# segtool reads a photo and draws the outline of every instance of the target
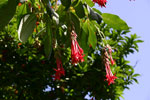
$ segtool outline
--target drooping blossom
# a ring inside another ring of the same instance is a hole
[[[108,0],[93,0],[93,2],[98,4],[98,5],[102,7],[107,7],[105,5],[107,1]]]
[[[114,75],[113,74],[111,71],[109,63],[108,62],[105,64],[106,76],[106,80],[108,83],[109,86],[111,84],[114,83],[114,81],[117,77]]]
[[[105,66],[106,74],[106,79],[104,79],[108,82],[108,86],[109,85],[113,83],[114,83],[114,81],[117,77],[114,75],[113,74],[111,71],[110,64],[113,65],[115,63],[113,59],[111,54],[112,52],[112,50],[110,46],[108,44],[103,50],[104,54],[103,55],[103,62]],[[110,62],[111,59],[111,64]],[[108,53],[107,51],[108,49]]]
[[[54,76],[53,75],[54,79],[55,80],[60,80],[61,75],[62,76],[65,76],[65,71],[62,65],[62,63],[60,59],[58,57],[56,60],[57,65],[57,69],[54,69],[56,72]]]
[[[111,62],[112,65],[116,64],[115,63],[112,57],[112,48],[108,45],[105,47],[108,48],[108,52]]]
[[[76,39],[77,38],[77,34],[73,31],[72,30],[71,37],[71,56],[72,64],[76,64],[80,62],[83,62],[84,61],[83,56],[84,58],[83,51],[83,50],[79,45]]]

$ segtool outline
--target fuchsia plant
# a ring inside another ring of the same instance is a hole
[[[3,100],[39,100],[37,99],[46,100],[55,100],[59,99],[64,100],[84,100],[87,94],[94,100],[113,100],[120,99],[123,93],[124,89],[129,88],[128,86],[134,82],[138,82],[136,78],[139,74],[134,74],[134,66],[130,65],[126,58],[129,54],[134,53],[135,50],[138,51],[138,43],[142,42],[135,33],[130,36],[126,33],[129,33],[131,28],[119,16],[108,13],[103,13],[93,6],[97,4],[101,7],[106,8],[108,0],[3,0],[0,5],[0,70],[0,98]],[[16,39],[17,33],[19,39]],[[113,46],[113,51],[111,46]]]
[[[84,58],[83,50],[79,45],[76,39],[77,37],[77,35],[74,30],[73,32],[72,30],[71,35],[71,57],[72,63],[73,65],[79,63],[79,62],[83,62],[84,61],[83,56]]]
[[[102,50],[104,51],[103,58],[103,62],[105,66],[106,74],[106,81],[108,82],[108,86],[109,85],[115,82],[113,81],[118,78],[114,75],[113,74],[111,71],[110,64],[112,65],[116,64],[115,63],[113,59],[111,53],[112,55],[112,50],[110,46],[108,45]],[[111,60],[111,64],[110,62]],[[109,60],[110,60],[110,61],[109,62]]]

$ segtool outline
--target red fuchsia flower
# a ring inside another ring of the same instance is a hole
[[[54,69],[56,72],[54,76],[53,75],[54,79],[55,80],[60,80],[61,75],[62,76],[65,76],[65,71],[62,65],[62,63],[60,59],[58,57],[56,60],[57,65],[57,69]]]
[[[109,86],[111,84],[114,83],[114,81],[117,77],[114,75],[113,74],[111,71],[109,63],[108,62],[105,64],[106,76],[106,80],[108,83]]]
[[[108,85],[113,84],[115,79],[117,78],[115,75],[114,76],[112,72],[111,71],[109,58],[111,61],[111,65],[115,64],[114,63],[113,59],[111,55],[112,51],[111,47],[108,45],[103,49],[104,51],[103,58],[103,62],[105,66],[106,74],[106,79],[105,79],[108,83]],[[108,48],[108,53],[107,51]]]
[[[115,62],[112,57],[112,49],[109,45],[105,46],[108,48],[108,52],[110,57],[111,63],[113,66],[115,63]]]
[[[84,61],[83,56],[84,58],[83,51],[83,50],[79,45],[76,39],[77,38],[77,34],[73,31],[72,30],[71,37],[71,56],[72,64],[76,64],[80,62],[83,62]]]
[[[105,5],[107,1],[108,0],[93,0],[93,2],[98,4],[98,5],[102,7],[107,7]]]

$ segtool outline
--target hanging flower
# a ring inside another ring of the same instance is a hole
[[[75,63],[83,62],[84,61],[83,56],[84,58],[83,51],[83,50],[79,45],[76,39],[77,38],[77,34],[73,31],[72,30],[71,37],[71,56],[72,64],[77,64]]]
[[[107,1],[108,0],[93,0],[93,2],[98,4],[98,5],[102,7],[107,7],[105,5]]]
[[[65,76],[65,71],[62,65],[62,63],[60,59],[58,57],[56,60],[57,65],[57,69],[54,69],[56,72],[54,76],[53,75],[54,79],[55,80],[60,80],[61,75],[62,76]]]
[[[108,60],[111,60],[111,65],[114,65],[115,62],[114,61],[111,54],[112,52],[112,50],[110,46],[108,45],[103,49],[104,51],[103,58],[103,62],[105,66],[106,74],[106,80],[108,83],[109,86],[110,84],[114,83],[114,81],[117,77],[114,75],[113,74],[111,71],[110,66],[110,61]],[[107,51],[108,48],[108,53]]]
[[[108,62],[105,64],[106,76],[106,80],[108,83],[109,86],[111,84],[114,83],[114,81],[117,77],[114,75],[113,74],[111,71],[109,63]]]
[[[108,48],[108,53],[110,57],[111,63],[113,66],[115,63],[115,62],[112,57],[112,48],[108,45],[105,47]]]

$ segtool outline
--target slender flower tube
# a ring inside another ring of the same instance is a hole
[[[103,58],[103,62],[105,66],[106,74],[106,79],[105,79],[108,83],[108,85],[113,84],[115,79],[118,78],[114,75],[113,74],[111,71],[110,67],[110,63],[109,58],[111,61],[112,66],[114,63],[111,53],[112,53],[112,50],[110,46],[108,45],[102,50],[104,51]],[[108,48],[108,53],[107,51]]]
[[[72,64],[76,64],[80,62],[83,62],[84,61],[83,56],[84,58],[83,51],[83,50],[79,45],[76,39],[77,38],[77,34],[73,31],[72,30],[71,37],[71,56]]]
[[[107,7],[105,5],[107,1],[108,0],[93,0],[93,2],[98,4],[98,5],[102,7]]]
[[[105,47],[108,48],[108,53],[110,57],[111,63],[113,66],[115,63],[115,62],[112,57],[112,48],[108,45]]]
[[[62,65],[62,63],[60,59],[58,57],[56,60],[57,65],[57,69],[54,69],[56,72],[54,76],[53,75],[54,79],[55,80],[60,80],[61,75],[62,76],[65,76],[65,71]]]

